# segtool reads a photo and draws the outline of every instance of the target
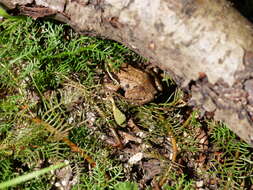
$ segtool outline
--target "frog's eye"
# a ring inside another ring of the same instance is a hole
[[[129,88],[130,87],[129,84],[127,84],[123,87],[125,88]]]

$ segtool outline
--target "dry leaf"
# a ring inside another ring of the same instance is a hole
[[[112,97],[110,99],[112,103],[113,112],[114,118],[116,122],[118,125],[122,125],[126,120],[126,118],[125,114],[124,114],[119,110],[115,104],[115,103]]]

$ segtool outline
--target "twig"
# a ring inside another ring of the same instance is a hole
[[[173,132],[171,128],[171,124],[168,122],[166,125],[166,127],[168,131],[168,135],[171,139],[172,149],[173,154],[172,157],[172,161],[175,162],[176,162],[176,159],[178,150],[176,140],[174,136]]]

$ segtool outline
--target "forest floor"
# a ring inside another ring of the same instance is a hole
[[[0,188],[21,189],[127,189],[181,189],[253,189],[253,161],[252,148],[242,141],[222,123],[213,121],[210,114],[205,114],[191,108],[188,103],[190,95],[180,90],[166,73],[155,68],[150,68],[149,62],[117,42],[77,35],[70,27],[51,20],[35,21],[25,17],[12,17],[0,21]],[[156,93],[153,101],[136,104],[133,99],[124,97],[124,90],[113,91],[106,87],[108,83],[115,83],[114,73],[120,72],[122,63],[126,63],[143,70],[147,69],[147,73],[160,81],[162,89]]]

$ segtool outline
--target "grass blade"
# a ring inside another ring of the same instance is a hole
[[[0,189],[2,189],[19,184],[34,178],[37,177],[38,177],[53,170],[55,170],[64,166],[66,166],[66,163],[62,163],[54,165],[53,165],[49,167],[42,169],[38,171],[36,171],[26,174],[22,176],[17,177],[8,181],[0,183]]]

